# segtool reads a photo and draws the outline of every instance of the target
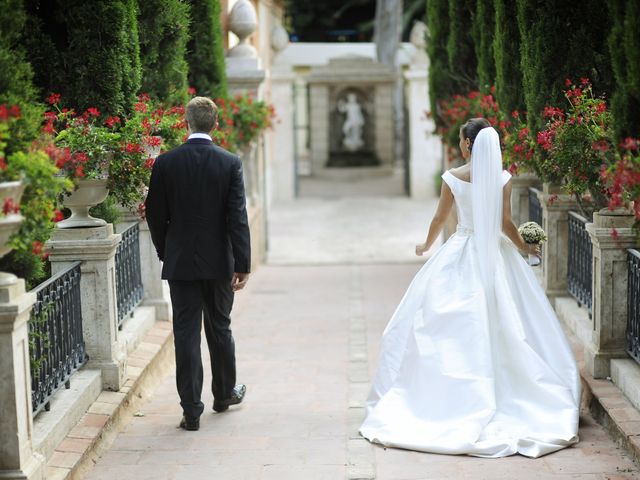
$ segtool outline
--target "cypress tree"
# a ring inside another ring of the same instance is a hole
[[[189,5],[183,0],[145,0],[139,2],[139,13],[138,17],[139,29],[140,53],[142,69],[142,91],[147,93],[156,98],[174,103],[184,103],[186,98],[188,66],[186,60],[186,48],[189,35]]]
[[[427,53],[430,59],[430,63],[428,75],[430,103],[431,111],[437,127],[443,125],[442,119],[438,116],[438,102],[450,96],[454,91],[450,76],[448,59],[447,44],[449,33],[448,8],[448,0],[427,0],[427,6],[426,23],[428,27],[427,36]]]
[[[62,94],[64,104],[82,111],[89,107],[97,107],[101,112],[111,115],[122,115],[130,112],[141,83],[137,19],[137,6],[135,0],[95,0],[88,2],[81,0],[60,0],[56,3],[37,0],[30,0],[33,31],[28,35],[27,44],[30,52],[34,52],[32,63],[36,71],[36,80],[44,92],[56,91]]]
[[[473,42],[475,47],[475,52],[477,60],[477,69],[478,83],[482,92],[488,93],[490,87],[495,84],[496,72],[493,40],[495,36],[495,18],[493,0],[477,0],[472,25]]]
[[[194,19],[191,29],[192,36],[188,46],[189,84],[196,89],[198,94],[216,98],[227,96],[227,87],[221,19],[221,6],[219,0],[189,0],[191,7],[191,18]]]
[[[523,91],[530,129],[535,132],[540,130],[543,124],[541,113],[546,105],[567,106],[562,92],[565,88],[565,78],[577,79],[583,76],[591,79],[596,95],[611,91],[612,80],[610,59],[608,54],[607,41],[609,30],[609,19],[606,4],[598,0],[585,0],[578,9],[572,3],[561,0],[546,0],[538,2],[527,0],[517,0],[517,13],[521,42],[521,64],[523,75]]]
[[[611,103],[614,120],[615,134],[618,140],[628,137],[640,137],[640,39],[637,34],[640,29],[640,6],[636,0],[611,0],[610,5],[612,20],[612,27],[609,39],[609,47],[616,84]]]
[[[477,68],[478,64],[476,56],[472,32],[472,23],[476,4],[476,0],[450,0],[448,6],[449,32],[447,44],[449,68],[456,87],[456,93],[465,93],[478,88]]]
[[[524,110],[524,99],[522,89],[522,79],[520,49],[521,42],[516,13],[516,4],[511,0],[494,0],[495,12],[495,34],[493,48],[495,64],[495,81],[496,91],[495,95],[502,111],[508,114],[516,110]]]

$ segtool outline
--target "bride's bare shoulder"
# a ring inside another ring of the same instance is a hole
[[[450,173],[457,178],[466,182],[470,182],[470,169],[469,165],[464,165],[459,167],[453,168],[449,170]]]

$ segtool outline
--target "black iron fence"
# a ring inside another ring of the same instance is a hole
[[[530,186],[529,191],[529,220],[535,222],[542,227],[542,207],[539,200],[538,195],[538,190]]]
[[[126,317],[130,315],[142,300],[143,296],[143,290],[140,255],[139,240],[139,224],[135,223],[122,232],[121,231],[122,239],[118,246],[115,259],[116,269],[117,318],[120,329]]]
[[[575,212],[569,212],[568,223],[568,266],[567,281],[569,293],[577,300],[579,304],[586,307],[591,317],[592,309],[592,243],[586,228],[587,219]]]
[[[636,361],[640,362],[640,253],[638,250],[628,249],[628,284],[627,309],[628,313],[627,324],[627,351]]]
[[[80,261],[67,269],[57,274],[31,291],[36,294],[37,300],[32,310],[28,325],[29,331],[29,346],[32,383],[32,400],[34,415],[44,409],[49,410],[49,401],[52,395],[63,386],[70,388],[70,376],[87,361],[83,336],[80,284]]]

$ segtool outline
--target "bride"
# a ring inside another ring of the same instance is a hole
[[[416,247],[418,256],[430,249],[440,233],[451,208],[455,203],[458,219],[457,231],[428,261],[416,275],[383,334],[379,364],[367,403],[367,416],[359,431],[367,440],[387,446],[444,454],[465,454],[483,457],[500,457],[518,453],[530,457],[538,457],[577,443],[580,389],[579,376],[573,355],[552,308],[530,268],[517,250],[539,255],[539,248],[524,242],[511,218],[510,196],[511,192],[510,174],[502,169],[499,135],[484,118],[474,118],[464,124],[460,132],[460,149],[468,164],[444,173],[440,202],[425,243]]]

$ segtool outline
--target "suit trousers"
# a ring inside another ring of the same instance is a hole
[[[202,321],[204,316],[204,328],[210,356],[212,375],[212,392],[215,399],[224,400],[231,396],[236,380],[235,349],[234,341],[230,327],[230,317],[234,296],[230,280],[205,280],[183,281],[170,280],[169,285],[173,311],[173,325],[176,367],[176,384],[184,414],[193,417],[199,417],[205,409],[201,399],[203,381],[203,368],[201,356],[201,339]]]

